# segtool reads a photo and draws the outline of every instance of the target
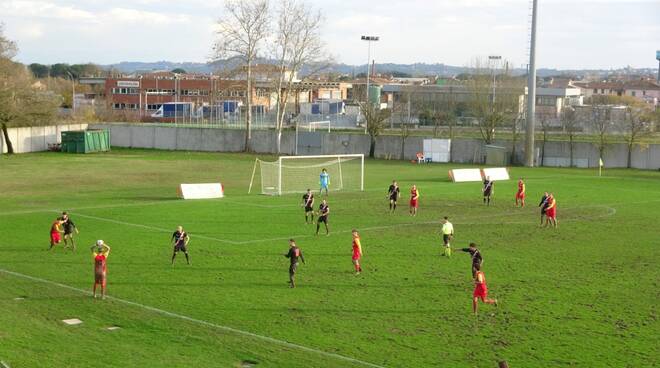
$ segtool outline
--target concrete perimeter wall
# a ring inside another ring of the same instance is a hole
[[[112,146],[122,147],[221,152],[240,152],[244,150],[245,131],[239,130],[198,127],[172,127],[149,124],[119,123],[89,123],[89,129],[109,129]],[[60,131],[87,129],[87,124],[38,127],[12,128],[8,130],[17,153],[47,150],[47,144],[60,142]],[[369,136],[361,134],[319,132],[320,142],[318,147],[299,146],[297,154],[350,154],[357,153],[368,154],[370,142]],[[484,143],[477,139],[455,139],[452,143],[452,163],[475,163],[480,164],[484,162]],[[634,146],[632,154],[632,168],[660,170],[660,144]],[[569,166],[570,146],[568,142],[546,142],[545,147],[545,166]],[[375,155],[380,158],[401,159],[402,139],[398,136],[377,136]],[[574,165],[586,167],[598,167],[598,148],[592,143],[574,143],[573,151]],[[272,130],[255,130],[252,134],[252,150],[258,153],[277,153],[277,133]],[[603,159],[606,167],[627,167],[627,148],[625,144],[609,144],[606,148]],[[403,159],[414,160],[417,153],[423,150],[423,140],[430,137],[415,136],[406,138]],[[281,154],[295,154],[296,134],[290,130],[282,133],[281,146]],[[492,144],[505,147],[511,152],[513,142],[499,139]],[[516,150],[519,163],[522,158],[523,141],[519,141]],[[0,152],[6,152],[4,140],[0,139]],[[537,142],[539,149],[542,142]]]
[[[86,130],[89,124],[67,124],[65,125],[8,128],[8,134],[13,145],[15,153],[23,153],[45,151],[48,149],[48,144],[61,143],[61,132],[65,131],[82,130]],[[0,132],[0,153],[7,153],[7,146],[3,136]]]

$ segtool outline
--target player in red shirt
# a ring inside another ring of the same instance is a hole
[[[416,185],[413,185],[411,189],[410,210],[410,212],[409,210],[411,216],[416,216],[418,207],[419,190],[417,189]]]
[[[524,207],[525,203],[526,186],[522,178],[520,178],[518,182],[518,190],[515,197],[516,206],[518,206],[520,200],[520,208]]]
[[[553,193],[550,193],[547,199],[546,211],[545,212],[546,218],[546,222],[544,226],[548,226],[548,224],[552,224],[555,229],[558,225],[558,223],[556,217],[557,204],[555,199]]]
[[[472,266],[477,269],[474,278],[475,284],[475,288],[473,292],[473,311],[476,316],[478,309],[478,300],[481,299],[484,303],[497,305],[497,300],[488,298],[488,290],[484,273],[481,270],[481,264],[476,263]]]
[[[94,270],[95,280],[93,288],[93,297],[96,298],[96,293],[97,285],[101,285],[102,298],[105,299],[106,293],[106,285],[107,267],[106,262],[110,251],[110,247],[101,240],[98,240],[95,245],[92,246],[91,249],[94,259]]]
[[[353,239],[352,244],[352,262],[354,265],[357,276],[363,271],[359,262],[361,258],[362,254],[362,250],[361,246],[360,237],[356,229],[353,229],[352,232]]]
[[[64,223],[63,219],[58,217],[52,224],[50,230],[50,246],[48,250],[51,250],[53,247],[61,242],[61,234],[63,233],[62,224]]]

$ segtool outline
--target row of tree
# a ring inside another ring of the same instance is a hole
[[[307,76],[313,75],[327,66],[330,60],[320,36],[323,19],[321,12],[301,0],[279,0],[273,4],[268,0],[226,0],[224,7],[224,12],[218,22],[218,31],[214,46],[216,62],[230,58],[240,60],[246,76],[246,131],[245,148],[248,152],[251,148],[253,68],[257,59],[264,56],[276,61],[278,70],[276,85],[276,127],[278,132],[277,147],[279,153],[283,125],[286,115],[287,103],[294,89],[295,76],[304,67],[313,69]]]
[[[50,65],[46,65],[37,63],[33,63],[27,66],[29,69],[36,78],[50,78],[77,79],[83,76],[98,76],[105,75],[106,71],[98,65],[90,63],[84,64],[75,64],[71,65],[64,63],[59,63]]]
[[[33,75],[24,65],[13,60],[17,51],[17,45],[12,41],[6,38],[2,27],[0,24],[0,129],[6,143],[7,151],[11,155],[14,151],[8,132],[8,128],[14,126],[27,126],[51,123],[61,102],[61,98],[57,95],[40,87],[35,81]]]
[[[510,162],[516,163],[519,143],[525,122],[524,80],[519,77],[512,77],[505,74],[498,75],[484,67],[481,73],[471,75],[464,81],[459,82],[462,97],[450,90],[430,98],[420,91],[424,88],[412,86],[401,91],[387,110],[363,103],[362,110],[367,121],[367,131],[371,137],[370,154],[374,154],[376,138],[387,128],[399,127],[401,139],[401,160],[404,156],[405,144],[412,127],[418,124],[433,126],[433,133],[436,137],[441,128],[447,131],[446,137],[453,139],[459,122],[463,120],[462,129],[477,129],[486,145],[494,143],[496,134],[509,140],[512,148]],[[632,152],[642,139],[654,133],[660,123],[660,109],[630,96],[595,96],[587,100],[584,107],[563,106],[559,116],[540,113],[537,120],[541,128],[538,145],[540,149],[539,163],[542,167],[546,154],[546,144],[552,135],[561,135],[568,140],[570,165],[575,165],[574,144],[578,136],[583,134],[592,139],[602,158],[607,146],[617,135],[625,141],[628,149],[628,167],[632,166]]]

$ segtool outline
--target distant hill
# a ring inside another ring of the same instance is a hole
[[[171,70],[180,68],[192,73],[208,73],[238,65],[236,60],[228,60],[216,63],[182,62],[159,61],[153,62],[135,62],[127,61],[116,64],[101,66],[108,69],[114,69],[126,74],[154,71]],[[383,63],[376,65],[376,73],[390,73],[395,72],[409,74],[413,76],[454,76],[470,70],[463,66],[455,66],[438,63],[431,64],[423,63],[405,64]],[[655,70],[650,68],[636,69],[630,67],[618,69],[588,69],[564,70],[543,68],[537,70],[537,75],[541,77],[565,75],[578,78],[588,75],[595,75],[624,74],[637,75],[654,74]],[[355,75],[366,72],[366,65],[351,65],[339,63],[330,65],[324,72],[346,75]],[[516,75],[522,75],[526,73],[526,69],[516,68],[511,71]],[[302,68],[301,75],[308,74],[312,67]],[[261,59],[257,63],[273,63],[273,60]]]

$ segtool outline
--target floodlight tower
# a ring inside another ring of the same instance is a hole
[[[363,36],[365,35],[361,36],[361,40],[369,42],[368,43],[368,53],[367,70],[367,74],[366,78],[367,87],[366,94],[367,98],[367,102],[369,102],[369,86],[370,82],[371,66],[370,68],[371,60],[370,54],[371,48],[371,41],[375,42],[379,40],[379,36]]]
[[[656,53],[656,58],[658,61],[658,67],[657,82],[660,83],[660,50],[657,50]]]
[[[527,107],[526,118],[526,132],[525,155],[525,166],[532,167],[534,166],[534,146],[535,114],[536,88],[536,35],[538,4],[538,0],[533,0],[531,32],[530,41],[530,49],[528,75]]]
[[[371,59],[370,53],[371,49],[371,41],[375,42],[379,40],[379,36],[368,36],[362,35],[361,38],[362,41],[367,41],[368,45],[368,54],[366,84],[366,103],[368,104],[370,103],[369,98],[369,90],[370,83],[371,65],[370,67]],[[367,132],[366,121],[365,123],[365,133]]]

